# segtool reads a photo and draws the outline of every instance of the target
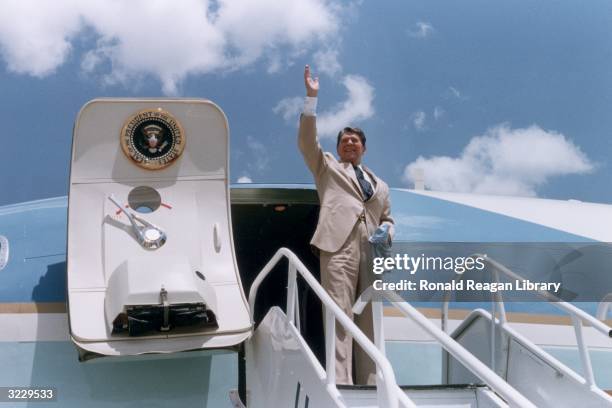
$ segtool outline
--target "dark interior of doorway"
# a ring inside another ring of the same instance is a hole
[[[279,248],[285,247],[293,251],[315,277],[320,281],[318,257],[312,251],[309,243],[317,223],[319,208],[318,198],[314,189],[289,190],[285,189],[232,189],[231,194],[232,203],[231,208],[234,243],[237,261],[243,287],[247,296],[254,280],[261,270]],[[325,359],[322,311],[320,301],[298,276],[298,288],[300,323],[300,331],[315,355],[324,367]],[[287,261],[282,260],[271,272],[259,288],[253,317],[257,326],[271,307],[278,306],[284,311],[286,307],[287,283]],[[244,367],[239,366],[241,391],[244,391]],[[242,365],[244,359],[242,354],[239,359]]]

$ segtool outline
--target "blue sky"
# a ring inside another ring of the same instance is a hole
[[[208,98],[219,104],[228,116],[231,134],[231,179],[261,183],[312,182],[295,143],[297,116],[304,91],[301,75],[307,62],[320,77],[319,123],[324,148],[334,150],[333,132],[348,123],[362,127],[368,136],[365,163],[393,187],[411,187],[416,169],[424,172],[425,182],[431,189],[492,194],[526,195],[611,203],[612,114],[612,3],[602,0],[585,3],[565,1],[422,1],[338,2],[317,0],[271,1],[180,1],[59,0],[54,2],[7,0],[0,16],[0,91],[3,97],[0,173],[0,205],[67,194],[72,124],[80,107],[91,98],[113,96],[179,96]]]

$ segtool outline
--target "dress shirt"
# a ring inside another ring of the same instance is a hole
[[[306,116],[316,116],[317,100],[319,99],[316,97],[310,97],[306,96],[304,102],[303,114]]]

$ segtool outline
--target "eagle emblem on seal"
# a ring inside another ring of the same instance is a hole
[[[175,162],[183,152],[185,145],[185,136],[181,125],[170,113],[159,108],[140,111],[128,118],[122,129],[120,137],[122,150],[133,163],[148,170],[157,170],[165,168]]]

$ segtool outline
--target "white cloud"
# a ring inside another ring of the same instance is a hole
[[[439,120],[445,114],[445,110],[442,108],[438,106],[437,105],[434,109],[433,114],[435,120]]]
[[[252,62],[258,58],[267,50],[287,45],[296,47],[305,46],[313,41],[326,39],[329,34],[336,32],[336,26],[339,22],[331,7],[322,0],[297,0],[280,2],[275,0],[220,0],[216,24],[226,36],[231,45],[237,49],[236,63],[243,64]]]
[[[353,125],[357,122],[367,119],[373,116],[374,112],[373,102],[374,96],[374,88],[369,84],[365,78],[357,75],[348,75],[344,77],[343,84],[347,88],[348,94],[347,99],[343,102],[339,104],[330,111],[319,114],[317,121],[317,128],[319,136],[323,138],[327,137],[332,138],[344,127]]]
[[[435,31],[433,26],[428,22],[419,21],[414,25],[416,26],[414,30],[409,31],[409,35],[416,38],[425,38],[431,35]]]
[[[314,54],[314,60],[315,64],[314,67],[320,72],[328,75],[332,77],[341,72],[342,68],[338,60],[338,51],[333,49],[329,49],[324,51],[319,51]]]
[[[246,176],[242,176],[237,179],[237,183],[252,183],[252,179],[249,177],[245,175]]]
[[[9,71],[41,77],[51,74],[65,61],[72,49],[71,38],[83,27],[78,6],[79,0],[67,0],[63,2],[63,6],[55,2],[39,2],[32,0],[7,0],[2,2],[2,11],[0,15],[0,54],[6,62]]]
[[[427,114],[423,111],[416,111],[418,112],[414,112],[411,116],[411,119],[415,128],[419,131],[421,131],[425,130],[426,126],[426,120]]]
[[[304,102],[304,98],[302,97],[283,98],[273,109],[274,114],[281,114],[285,121],[297,120],[299,115],[302,110]]]
[[[458,89],[455,87],[451,86],[450,85],[444,94],[445,99],[456,99],[462,101],[468,100],[468,97]]]
[[[267,71],[269,74],[273,74],[277,73],[281,71],[283,66],[281,56],[279,52],[271,52],[269,56],[268,57],[268,64]]]
[[[329,111],[323,112],[318,114],[317,123],[317,129],[319,137],[324,138],[332,138],[337,135],[338,131],[347,126],[351,126],[358,122],[372,117],[374,113],[373,101],[374,97],[374,88],[369,84],[365,78],[357,75],[346,75],[343,80],[343,84],[346,88],[348,92],[346,100],[338,104]],[[286,121],[290,121],[295,118],[297,118],[303,107],[303,97],[289,97],[281,100],[273,109],[274,113],[281,114]]]
[[[322,0],[295,0],[290,2],[238,0],[183,0],[176,2],[161,0],[88,0],[58,0],[51,2],[28,0],[5,0],[0,18],[0,53],[10,71],[41,77],[51,74],[65,62],[71,52],[76,35],[86,27],[94,32],[97,38],[94,48],[86,51],[82,57],[82,68],[89,73],[101,75],[106,82],[127,84],[150,75],[159,80],[165,94],[177,94],[181,83],[188,75],[240,69],[260,59],[267,59],[272,72],[285,64],[286,60],[313,46],[335,36],[339,28],[338,8]]]
[[[267,169],[269,163],[269,159],[268,150],[264,145],[264,144],[257,140],[253,137],[249,135],[247,138],[247,146],[250,151],[250,156],[251,160],[248,164],[248,167],[258,172],[262,172],[263,170]]]
[[[553,177],[572,174],[585,174],[593,171],[595,166],[578,146],[561,134],[554,131],[547,131],[536,125],[525,128],[511,129],[508,125],[504,124],[490,129],[484,135],[472,138],[459,157],[437,156],[429,158],[419,157],[404,169],[404,182],[413,182],[418,168],[424,170],[426,186],[434,190],[506,195],[535,196],[537,188]]]

